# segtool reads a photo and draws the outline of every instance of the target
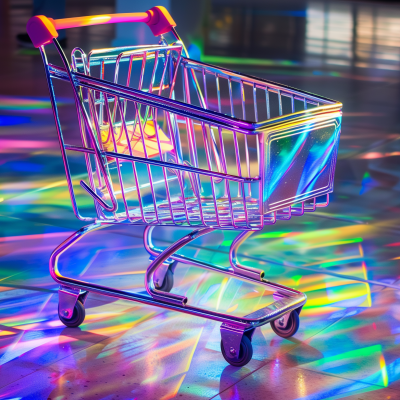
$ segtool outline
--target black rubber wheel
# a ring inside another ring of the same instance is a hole
[[[282,328],[279,323],[279,319],[271,322],[270,324],[273,331],[279,336],[283,338],[289,338],[296,334],[300,324],[300,321],[298,312],[296,310],[291,312],[285,328]]]
[[[65,326],[70,327],[77,327],[82,324],[85,318],[85,309],[83,303],[79,300],[78,299],[75,305],[73,313],[72,318],[68,319],[60,315],[60,308],[58,311],[59,318],[60,320]]]
[[[233,366],[237,367],[241,367],[247,364],[252,358],[253,352],[252,344],[250,340],[247,336],[243,335],[240,346],[239,358],[234,358],[231,354],[227,355],[224,348],[222,339],[221,342],[221,351],[223,356],[228,363]]]
[[[169,267],[165,276],[163,283],[160,287],[157,287],[157,289],[165,292],[169,292],[172,290],[174,283],[174,276],[172,271],[170,267]]]

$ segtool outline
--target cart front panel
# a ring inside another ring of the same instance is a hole
[[[313,120],[299,123],[295,126],[283,127],[267,134],[266,147],[266,168],[263,200],[265,213],[282,209],[288,206],[297,204],[333,191],[334,172],[339,141],[341,117],[338,112],[317,117]]]

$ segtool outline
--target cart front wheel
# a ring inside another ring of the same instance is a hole
[[[253,352],[252,344],[250,340],[247,336],[243,335],[241,342],[240,347],[239,357],[237,358],[230,354],[226,354],[223,344],[223,342],[221,339],[221,351],[223,356],[228,363],[233,366],[237,367],[241,367],[247,364],[252,358]]]
[[[59,318],[64,325],[68,327],[77,327],[82,324],[85,318],[85,309],[83,303],[79,300],[77,300],[74,308],[72,318],[68,319],[61,315],[60,310],[59,308],[58,311]]]
[[[284,321],[283,318],[278,319],[270,323],[272,330],[279,336],[283,338],[289,338],[296,334],[300,324],[299,313],[295,310],[291,312],[286,325],[284,328],[282,325]]]

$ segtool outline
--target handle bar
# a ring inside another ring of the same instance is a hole
[[[169,32],[176,24],[166,9],[161,6],[156,6],[145,12],[137,13],[130,13],[112,14],[69,18],[54,20],[41,15],[31,17],[27,24],[27,31],[33,43],[36,48],[51,42],[53,38],[58,38],[57,30],[85,26],[124,22],[143,22],[147,24],[155,36]]]

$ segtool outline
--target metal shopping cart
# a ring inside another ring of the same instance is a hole
[[[84,303],[90,291],[199,316],[221,322],[221,351],[227,362],[235,366],[242,366],[249,362],[253,353],[251,341],[255,328],[269,323],[276,334],[285,338],[291,337],[298,329],[300,312],[306,301],[306,295],[296,290],[268,281],[262,270],[240,264],[237,257],[238,247],[254,232],[279,220],[286,220],[328,205],[333,182],[341,123],[341,103],[299,90],[190,59],[175,29],[175,22],[163,7],[155,7],[145,13],[104,15],[56,20],[37,15],[29,20],[27,30],[35,46],[39,48],[43,59],[73,209],[77,218],[90,224],[79,230],[55,249],[50,260],[50,274],[59,285],[59,317],[66,326],[78,327],[85,318]],[[152,261],[145,274],[145,292],[124,291],[63,276],[58,269],[58,258],[76,242],[88,233],[120,223],[145,226],[144,245]],[[269,305],[245,315],[237,316],[214,309],[192,305],[186,296],[172,292],[174,271],[178,262],[203,268],[262,287],[274,295]],[[57,39],[57,29],[116,22],[145,22],[156,36],[160,36],[159,44],[95,50],[86,55],[80,47],[73,50],[70,65]],[[229,254],[230,267],[223,267],[177,253],[183,246],[215,230],[236,230],[241,231],[231,244]],[[65,144],[52,79],[68,82],[72,87],[77,110],[81,144]],[[80,154],[84,159],[88,175],[80,184],[92,198],[96,216],[82,216],[78,205],[76,188],[71,175],[70,158]],[[153,246],[152,232],[156,226],[193,227],[193,231],[163,250]],[[49,64],[44,46],[54,42],[64,67]]]

